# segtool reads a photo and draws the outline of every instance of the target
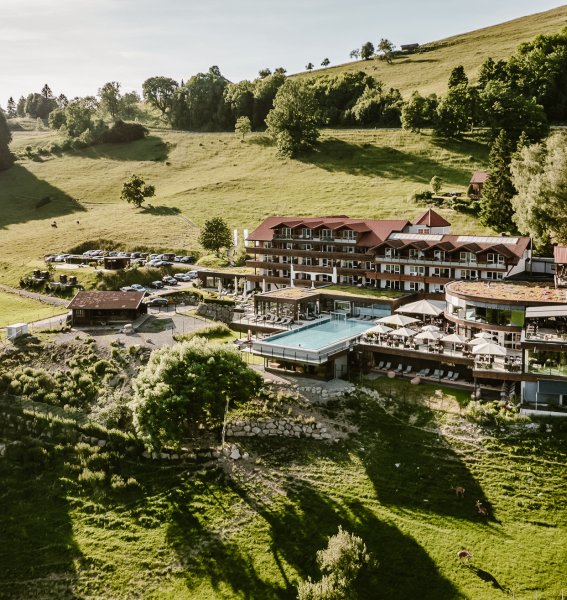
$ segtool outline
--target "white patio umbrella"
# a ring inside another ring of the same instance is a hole
[[[467,341],[465,337],[457,334],[455,333],[451,333],[453,334],[446,335],[441,338],[441,341],[444,342],[456,344],[463,344]]]
[[[493,340],[493,338],[489,338],[489,339],[482,337],[476,337],[466,343],[471,346],[481,345]]]
[[[407,338],[415,336],[417,332],[413,330],[406,327],[405,327],[397,329],[391,332],[390,335],[394,337],[400,337]]]
[[[395,313],[416,314],[431,316],[438,316],[445,311],[443,307],[429,300],[424,299],[411,303],[407,304],[396,309]]]
[[[490,340],[494,339],[494,335],[491,333],[487,331],[482,331],[474,335],[475,338]]]
[[[397,327],[404,327],[410,324],[419,322],[419,319],[417,319],[403,315],[397,314],[393,314],[376,320],[375,323],[383,323],[396,326]]]
[[[430,341],[434,341],[439,340],[442,336],[443,335],[439,332],[435,331],[423,331],[419,333],[415,336],[416,341],[417,340]]]
[[[455,333],[451,333],[453,334],[446,335],[441,338],[441,341],[445,343],[451,343],[453,347],[454,351],[456,346],[458,344],[463,344],[467,341],[465,337],[457,334]]]
[[[435,325],[430,325],[427,325],[421,328],[421,331],[440,331],[440,327]]]
[[[506,348],[497,344],[493,342],[487,342],[484,344],[477,345],[473,348],[472,353],[476,355],[503,356],[506,356],[508,353]]]
[[[392,328],[385,325],[381,323],[379,323],[366,331],[365,333],[368,334],[374,334],[383,335],[393,330]]]

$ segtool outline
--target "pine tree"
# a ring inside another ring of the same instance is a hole
[[[512,219],[514,212],[511,199],[516,192],[511,180],[510,163],[512,150],[510,141],[505,131],[502,129],[492,145],[489,156],[488,178],[483,188],[480,206],[480,222],[499,231],[515,231],[515,226]]]
[[[42,96],[47,99],[52,98],[53,98],[53,95],[51,90],[48,84],[46,83],[43,87],[41,91]]]
[[[22,96],[21,96],[18,101],[17,105],[17,109],[16,109],[18,118],[19,117],[25,117],[25,109],[26,99]]]
[[[17,116],[16,105],[15,101],[14,101],[13,97],[8,98],[6,114],[7,118],[12,118]]]

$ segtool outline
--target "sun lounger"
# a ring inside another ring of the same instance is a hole
[[[431,376],[431,377],[435,378],[439,378],[439,373],[441,372],[437,369],[436,368]]]
[[[407,365],[405,371],[404,370],[404,375],[406,375],[410,373],[412,369],[412,367],[411,365]]]
[[[452,381],[457,381],[460,377],[459,373],[455,372],[452,377]]]
[[[391,367],[391,362],[387,362],[384,368],[386,369],[384,370],[389,370]]]
[[[445,372],[442,370],[440,370],[437,376],[439,379],[443,378],[443,376]]]
[[[448,380],[452,378],[453,374],[453,372],[452,371],[448,371],[447,375],[443,378]]]
[[[396,371],[396,372],[401,373],[403,369],[403,367],[402,363],[399,363],[397,368]]]
[[[384,361],[380,361],[377,367],[379,369],[383,369],[384,365]]]

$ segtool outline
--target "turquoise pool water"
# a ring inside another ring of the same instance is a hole
[[[333,320],[311,325],[302,329],[274,335],[264,340],[264,342],[275,345],[282,346],[289,348],[299,348],[307,350],[319,350],[345,339],[356,337],[374,326],[373,322],[357,320],[358,319],[348,319],[346,320]]]

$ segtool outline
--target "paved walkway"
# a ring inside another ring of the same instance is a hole
[[[16,288],[2,284],[0,284],[0,291],[2,291],[33,299],[49,304],[56,306],[62,306],[67,307],[69,300],[29,291]]]

